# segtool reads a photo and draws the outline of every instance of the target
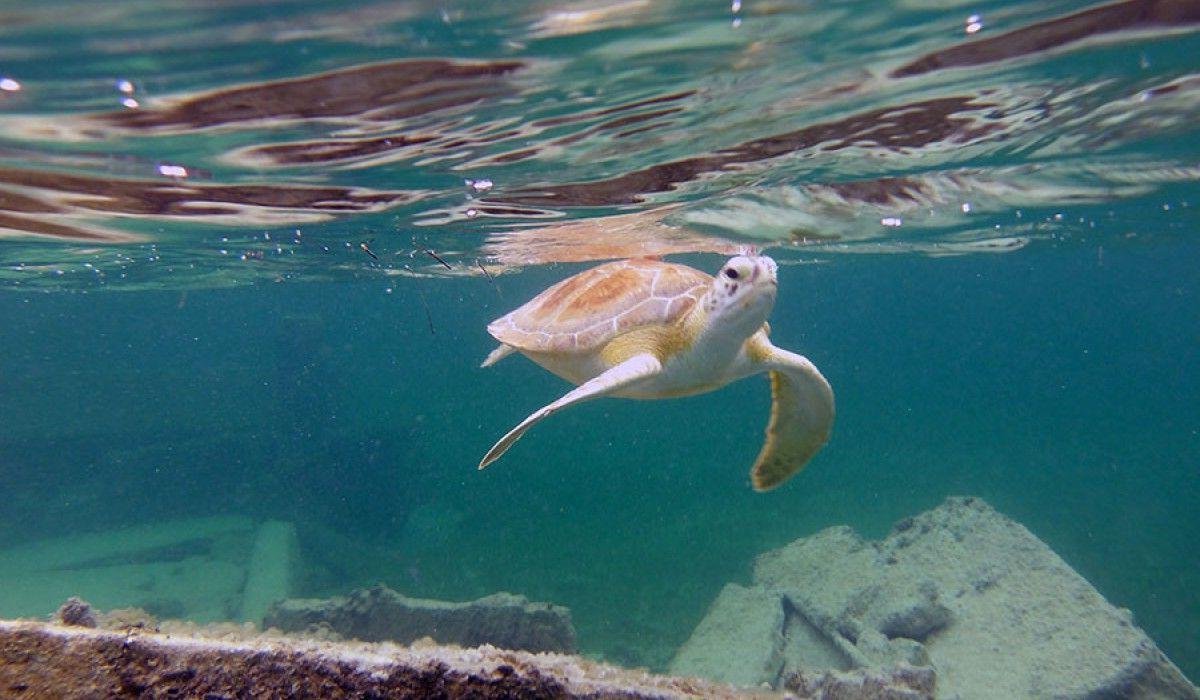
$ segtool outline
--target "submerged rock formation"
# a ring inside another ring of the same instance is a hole
[[[573,656],[505,651],[490,647],[460,649],[434,646],[410,648],[389,644],[335,643],[257,635],[206,637],[202,631],[167,635],[139,630],[120,631],[34,622],[0,621],[0,697],[80,699],[100,698],[366,698],[620,698],[625,700],[679,698],[749,698],[733,688],[706,681],[663,677],[601,665]]]
[[[332,632],[341,638],[365,641],[390,641],[405,644],[427,637],[438,643],[472,647],[487,644],[503,648],[539,652],[575,653],[576,639],[568,608],[546,603],[532,603],[522,596],[500,592],[471,602],[459,603],[410,598],[381,585],[356,591],[348,597],[337,597],[324,600],[296,599],[277,602],[263,619],[263,628],[276,628],[285,632]]]
[[[927,668],[936,678],[937,698],[1200,698],[1200,693],[1133,622],[1129,611],[1112,607],[1096,590],[1028,530],[975,498],[952,498],[931,511],[898,522],[884,541],[868,542],[846,527],[833,527],[757,558],[752,587],[728,585],[671,664],[671,674],[706,676],[740,685],[768,684],[795,690],[809,689],[813,678],[826,670]],[[926,692],[916,688],[889,697],[932,697],[932,683]]]
[[[346,642],[260,632],[250,623],[218,623],[201,626],[187,622],[154,620],[138,610],[95,611],[83,600],[71,599],[59,609],[60,622],[0,621],[0,697],[84,699],[99,698],[379,698],[576,698],[625,700],[691,698],[723,700],[780,698],[779,694],[760,689],[746,690],[709,680],[652,675],[642,670],[623,669],[570,655],[502,650],[489,645],[471,649],[437,645],[425,639],[409,646],[386,643]],[[900,668],[795,674],[789,681],[789,700],[902,700],[926,698],[934,680],[930,669]]]

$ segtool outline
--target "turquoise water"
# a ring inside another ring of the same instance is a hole
[[[1200,12],[1147,4],[1013,3],[945,8],[942,3],[727,3],[513,4],[403,4],[126,2],[97,12],[66,1],[0,13],[0,267],[0,546],[190,517],[233,514],[295,522],[305,561],[300,594],[325,597],[382,581],[409,595],[465,600],[503,589],[570,606],[584,653],[661,670],[726,581],[746,581],[753,556],[835,523],[872,535],[951,494],[978,495],[1026,525],[1139,622],[1192,679],[1200,675],[1200,515],[1200,244],[1198,240]],[[548,419],[485,473],[474,469],[482,453],[511,426],[566,387],[519,356],[480,370],[492,343],[485,325],[554,282],[607,258],[657,252],[713,272],[731,250],[753,242],[782,263],[773,340],[814,360],[838,394],[834,438],[805,471],[774,493],[754,494],[747,480],[770,403],[764,381],[752,378],[704,396],[661,402],[596,401]]]

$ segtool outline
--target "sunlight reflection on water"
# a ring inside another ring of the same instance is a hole
[[[991,10],[986,25],[978,14],[881,4],[871,13],[784,3],[692,10],[680,3],[616,2],[583,6],[530,3],[521,12],[438,11],[368,4],[341,15],[325,2],[300,3],[275,18],[190,7],[193,23],[169,23],[146,2],[110,11],[129,27],[97,43],[93,21],[58,26],[58,49],[78,43],[84,56],[47,74],[48,47],[37,43],[52,17],[36,12],[8,25],[0,117],[0,285],[88,287],[124,279],[133,286],[190,287],[264,279],[305,280],[387,273],[396,257],[432,248],[461,273],[477,274],[476,259],[514,266],[676,252],[723,251],[746,240],[822,257],[849,252],[914,252],[940,255],[1006,251],[1074,230],[1052,215],[1070,207],[1159,199],[1166,184],[1196,181],[1194,145],[1179,147],[1177,138],[1193,134],[1200,85],[1184,56],[1198,52],[1196,5],[1125,1],[1078,11],[1021,2]],[[129,278],[126,248],[154,243],[158,266]],[[265,233],[297,230],[321,245],[258,246]],[[100,81],[125,106],[104,110],[95,92]],[[162,54],[171,46],[196,48],[192,55]],[[359,253],[365,237],[373,241],[374,260]],[[1108,228],[1117,236],[1132,222],[1117,221]]]

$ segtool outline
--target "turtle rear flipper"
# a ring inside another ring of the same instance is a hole
[[[480,367],[490,367],[509,355],[517,351],[514,347],[506,344],[501,344],[489,354],[481,364]]]

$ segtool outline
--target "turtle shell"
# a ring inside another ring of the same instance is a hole
[[[687,313],[702,297],[712,280],[711,276],[687,266],[651,259],[640,258],[607,263],[577,274],[550,287],[524,305],[489,324],[488,331],[496,339],[519,350],[542,352],[585,353],[595,350],[617,336],[641,327],[672,323]]]

